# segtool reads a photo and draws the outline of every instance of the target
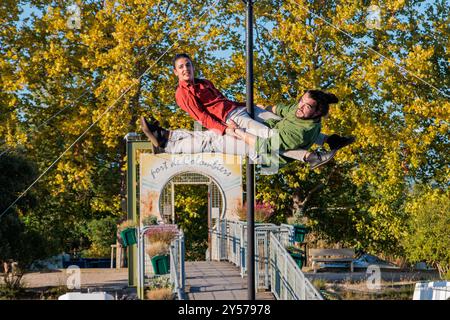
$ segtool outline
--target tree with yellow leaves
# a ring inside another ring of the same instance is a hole
[[[391,0],[378,3],[346,1],[262,0],[255,3],[255,102],[267,105],[287,102],[299,98],[305,89],[322,89],[335,93],[341,102],[331,109],[330,116],[323,122],[323,131],[356,136],[357,141],[337,154],[335,163],[311,172],[303,164],[293,163],[271,176],[257,176],[257,198],[276,207],[275,221],[283,221],[292,214],[305,219],[317,234],[329,240],[375,253],[403,255],[401,244],[411,212],[404,209],[411,200],[411,189],[416,183],[447,191],[449,180],[449,127],[450,101],[448,6],[441,2]],[[137,120],[140,115],[152,116],[166,128],[192,128],[192,120],[175,105],[174,94],[177,82],[172,73],[171,60],[175,52],[185,52],[192,56],[200,76],[210,80],[232,100],[243,101],[245,92],[244,5],[241,0],[231,4],[218,1],[158,1],[154,0],[81,2],[77,5],[48,1],[31,2],[41,12],[23,26],[16,26],[21,7],[9,1],[2,7],[1,62],[1,113],[0,140],[6,142],[5,148],[20,146],[38,166],[41,173],[80,136],[85,134],[34,187],[41,201],[39,206],[25,215],[27,223],[44,232],[60,229],[60,247],[84,246],[82,231],[86,221],[112,215],[119,216],[124,192],[125,153],[123,139],[126,133],[138,131]]]

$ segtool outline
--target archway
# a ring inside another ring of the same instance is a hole
[[[225,215],[226,200],[223,191],[217,182],[211,177],[201,173],[186,171],[188,172],[181,173],[171,177],[162,190],[159,200],[159,211],[161,214],[164,223],[176,223],[174,197],[175,199],[175,190],[177,185],[206,185],[208,188],[207,192],[208,194],[208,212],[211,218],[217,218]]]
[[[211,258],[212,255],[211,235],[209,231],[213,229],[213,224],[219,217],[224,215],[225,211],[225,197],[218,183],[212,178],[206,175],[195,172],[185,172],[171,177],[162,190],[159,200],[159,207],[164,223],[177,224],[184,232],[185,237],[186,257],[186,261],[196,261],[205,259],[205,254]]]
[[[169,217],[173,218],[173,187],[178,183],[208,183],[211,187],[211,216],[221,219],[237,220],[236,208],[242,205],[242,165],[240,156],[209,153],[199,154],[156,154],[141,153],[140,158],[140,215],[141,219],[149,215],[155,215],[161,223],[169,223]]]

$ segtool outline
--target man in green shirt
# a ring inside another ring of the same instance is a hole
[[[273,135],[267,139],[251,134],[240,128],[234,129],[234,133],[239,139],[231,135],[221,136],[209,131],[192,132],[184,130],[169,131],[148,123],[145,119],[141,119],[143,131],[156,147],[160,147],[159,152],[174,153],[184,153],[217,152],[242,155],[248,154],[250,159],[266,166],[283,166],[294,159],[309,163],[312,169],[324,164],[333,158],[338,148],[332,150],[328,152],[311,152],[307,151],[317,139],[321,130],[321,118],[327,115],[329,110],[329,104],[339,102],[335,95],[316,90],[307,90],[299,101],[291,105],[281,105],[273,107],[267,107],[266,110],[270,111],[281,117],[281,119],[268,119],[264,123],[272,129]],[[345,138],[334,135],[327,137],[327,142],[331,147],[334,143],[340,148],[353,142],[354,138]]]

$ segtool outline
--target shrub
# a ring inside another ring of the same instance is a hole
[[[273,215],[275,210],[274,209],[270,204],[257,202],[254,209],[254,214],[255,222],[260,223],[266,223],[270,221],[270,219]],[[245,202],[243,206],[239,206],[236,210],[237,215],[238,215],[240,220],[245,221],[247,220],[247,208]]]
[[[19,269],[13,268],[7,272],[3,274],[3,284],[0,284],[0,299],[14,300],[18,298],[24,291],[24,285],[22,281],[23,274]]]
[[[158,289],[148,290],[146,295],[148,300],[172,300],[174,299],[174,295],[171,289],[167,288],[160,288],[162,289]]]
[[[157,225],[157,217],[153,215],[149,215],[149,216],[144,217],[142,221],[142,222],[144,226],[153,225]]]
[[[408,227],[409,227],[408,234],[404,237],[403,244],[408,260],[415,262],[423,261],[437,268],[441,278],[450,279],[450,239],[449,235],[450,225],[450,204],[448,191],[444,192],[437,189],[420,192],[412,197],[406,207],[406,211],[410,216]]]
[[[117,226],[116,217],[108,217],[103,219],[97,220],[93,220],[88,223],[87,230],[87,236],[91,242],[91,247],[86,251],[85,255],[91,257],[108,257],[110,254],[111,244],[115,244],[116,240]]]

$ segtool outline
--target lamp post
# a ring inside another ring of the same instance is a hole
[[[254,194],[255,190],[254,181],[254,164],[247,155],[246,180],[247,222],[247,276],[248,300],[255,300],[255,234],[254,229]],[[253,0],[243,0],[246,5],[246,77],[246,103],[247,111],[253,119],[254,118],[253,97],[253,25]]]

